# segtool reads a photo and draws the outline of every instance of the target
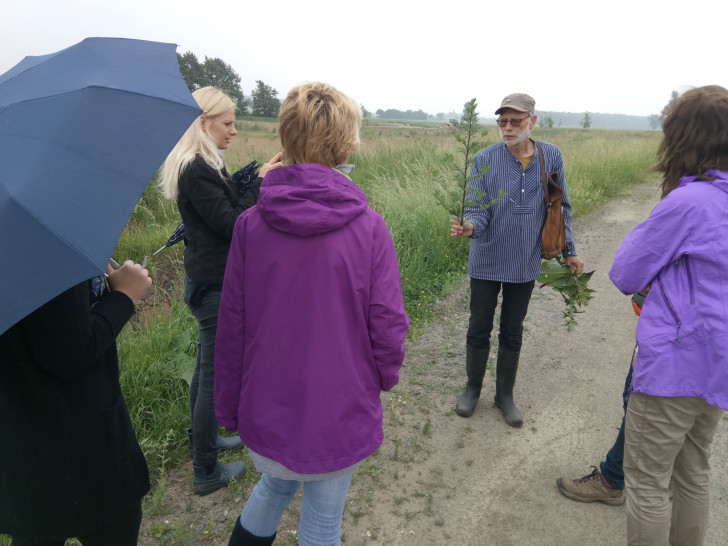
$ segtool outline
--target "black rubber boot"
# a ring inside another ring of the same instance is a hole
[[[470,417],[473,413],[477,404],[481,391],[483,379],[485,374],[489,351],[489,347],[481,348],[477,348],[466,345],[466,371],[468,379],[464,393],[458,398],[455,410],[457,414],[463,417]]]
[[[523,419],[513,400],[513,390],[516,378],[520,353],[501,348],[499,348],[498,353],[496,369],[496,394],[494,400],[495,405],[501,409],[504,419],[509,426],[516,427],[521,427],[523,423]]]
[[[276,533],[269,537],[257,537],[242,527],[240,520],[240,517],[238,517],[232,534],[228,542],[228,546],[268,546],[272,545],[276,537]]]

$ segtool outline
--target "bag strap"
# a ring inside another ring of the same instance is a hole
[[[541,177],[544,193],[544,199],[546,203],[547,209],[551,206],[548,197],[548,192],[546,178],[545,166],[543,150],[540,141],[534,141],[539,153],[539,160]]]

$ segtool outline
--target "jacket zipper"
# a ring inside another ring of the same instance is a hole
[[[681,341],[680,335],[680,331],[682,324],[664,288],[664,286],[660,276],[658,275],[657,279],[660,291],[667,306],[677,326],[677,342],[680,343]]]
[[[686,255],[684,259],[688,280],[689,289],[690,293],[690,300],[691,304],[695,304],[694,296],[693,283],[690,265],[688,261],[688,256]]]
[[[680,331],[682,324],[665,290],[660,276],[658,276],[658,285],[659,283],[661,293],[665,302],[677,325],[677,342],[681,343]],[[677,267],[684,261],[688,282],[691,304],[695,304],[694,293],[694,289],[692,275],[687,256],[674,262]]]

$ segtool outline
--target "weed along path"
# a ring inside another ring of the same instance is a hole
[[[343,525],[343,544],[517,546],[526,545],[621,545],[626,543],[625,507],[575,503],[561,495],[554,484],[557,476],[577,477],[590,473],[590,465],[598,465],[614,441],[622,415],[621,395],[634,343],[635,318],[629,300],[610,283],[607,275],[615,250],[632,227],[647,216],[658,200],[658,183],[649,182],[573,224],[577,248],[589,271],[596,270],[589,286],[598,291],[571,333],[562,326],[560,297],[548,288],[535,290],[526,322],[521,362],[515,390],[516,401],[525,419],[522,429],[508,427],[492,403],[494,387],[493,353],[486,376],[480,402],[472,418],[464,419],[453,413],[454,403],[465,383],[464,344],[469,314],[467,278],[436,305],[436,317],[426,333],[409,344],[399,386],[383,396],[385,439],[379,451],[360,465],[350,489]],[[140,544],[226,544],[230,530],[255,481],[243,482],[202,498],[191,495],[191,466],[184,465],[167,473],[165,484],[147,501]],[[720,423],[712,449],[712,504],[707,546],[728,545],[728,418]],[[293,501],[280,526],[276,545],[295,544],[299,502]]]

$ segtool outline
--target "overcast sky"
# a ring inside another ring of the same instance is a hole
[[[244,94],[248,97],[258,79],[277,89],[281,100],[292,86],[308,81],[322,80],[344,91],[373,113],[376,109],[422,110],[431,114],[462,110],[463,103],[477,96],[481,117],[490,117],[504,96],[514,91],[532,94],[538,110],[646,115],[660,112],[674,89],[711,84],[728,85],[724,28],[728,7],[720,0],[612,0],[606,3],[581,0],[431,0],[234,0],[3,0],[3,21],[0,74],[27,56],[54,52],[93,36],[135,38],[179,44],[178,53],[192,51],[202,61],[205,56],[223,58],[240,76]]]

